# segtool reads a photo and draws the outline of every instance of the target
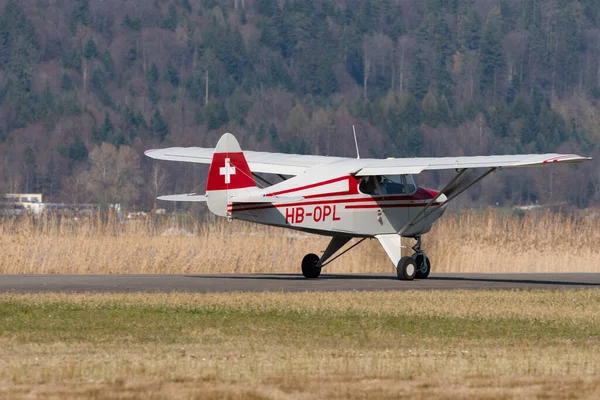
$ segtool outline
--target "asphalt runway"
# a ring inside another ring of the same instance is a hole
[[[451,290],[461,289],[476,290],[541,289],[569,289],[600,288],[600,273],[542,273],[520,274],[468,274],[432,274],[427,280],[399,281],[391,274],[322,274],[320,278],[308,280],[299,274],[191,275],[0,275],[0,293],[86,292],[105,293],[159,292],[180,292],[203,293],[228,292],[318,292],[330,291]]]

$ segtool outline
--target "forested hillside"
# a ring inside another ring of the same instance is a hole
[[[465,195],[463,205],[550,203],[568,202],[581,207],[600,203],[600,28],[600,2],[594,0],[213,0],[0,0],[0,192],[42,192],[54,200],[70,202],[117,202],[149,209],[156,194],[191,191],[204,180],[204,171],[196,166],[158,163],[141,156],[146,148],[180,145],[214,146],[222,132],[234,132],[245,149],[354,156],[352,125],[356,126],[362,156],[431,156],[542,152],[575,152],[596,157],[596,161],[577,167],[501,171]],[[436,187],[446,176],[420,175],[420,182]]]

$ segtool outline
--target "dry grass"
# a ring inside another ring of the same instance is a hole
[[[199,221],[168,218],[118,222],[112,216],[104,219],[97,216],[76,221],[51,219],[37,220],[32,218],[4,219],[0,221],[0,273],[225,273],[298,272],[301,259],[306,253],[323,251],[329,239],[287,230],[256,225],[236,221],[229,223],[222,219]],[[600,225],[596,219],[589,217],[575,217],[552,213],[518,216],[489,210],[485,212],[471,212],[445,215],[428,235],[424,235],[424,246],[438,272],[600,272]],[[326,270],[334,273],[393,272],[391,264],[376,240],[371,240],[329,265]],[[407,239],[405,244],[412,245],[413,240]]]
[[[597,398],[600,394],[600,290],[576,290],[572,291],[337,293],[184,294],[88,295],[4,295],[0,301],[0,398],[158,398],[304,399],[389,398]]]

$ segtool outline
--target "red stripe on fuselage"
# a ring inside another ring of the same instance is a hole
[[[379,202],[402,201],[411,201],[428,200],[426,199],[417,199],[411,196],[383,196],[381,197],[372,197],[345,199],[336,199],[288,203],[268,204],[260,206],[253,206],[249,207],[245,204],[232,204],[228,205],[228,211],[233,212],[247,211],[274,208],[296,207],[303,206],[313,206],[331,204],[358,203],[378,203],[376,204],[370,204],[370,208],[386,207],[391,206],[395,206],[399,207],[403,206],[408,207],[413,207],[426,206],[427,202],[418,203],[382,204]],[[356,208],[358,207],[346,206],[346,208]],[[369,207],[361,207],[364,208],[369,208]]]
[[[308,205],[334,204],[349,202],[369,202],[392,201],[413,201],[430,200],[436,197],[439,192],[430,189],[419,187],[416,192],[411,195],[364,196],[366,197],[357,198],[325,200],[317,200],[288,203],[271,204],[253,207],[253,209],[277,207],[286,207]],[[334,196],[334,193],[326,193],[317,195],[305,196],[306,199],[313,198]],[[233,205],[235,207],[243,207],[251,203],[238,203]]]
[[[382,208],[405,208],[420,207],[424,207],[429,203],[424,203],[412,204],[385,204],[381,205],[381,204],[358,205],[348,205],[344,207],[347,209],[359,209]],[[437,202],[432,204],[436,206],[442,203]]]

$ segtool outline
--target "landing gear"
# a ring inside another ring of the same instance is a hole
[[[319,264],[319,258],[316,254],[310,253],[303,258],[302,263],[302,272],[305,278],[318,278],[321,272],[321,268]]]
[[[401,258],[397,266],[397,271],[398,279],[403,280],[412,280],[415,278],[417,271],[415,260],[411,257],[406,256]]]
[[[333,237],[320,258],[314,254],[307,254],[302,261],[302,272],[305,278],[318,278],[321,272],[322,267],[333,261],[362,242],[364,238],[359,241],[342,252],[335,257],[331,257],[346,244],[352,238],[349,236],[340,236],[338,237]]]
[[[414,260],[416,267],[416,279],[425,279],[428,277],[431,270],[431,264],[429,259],[425,253],[421,248],[421,236],[416,236],[417,243],[411,248],[416,252],[410,257]]]

